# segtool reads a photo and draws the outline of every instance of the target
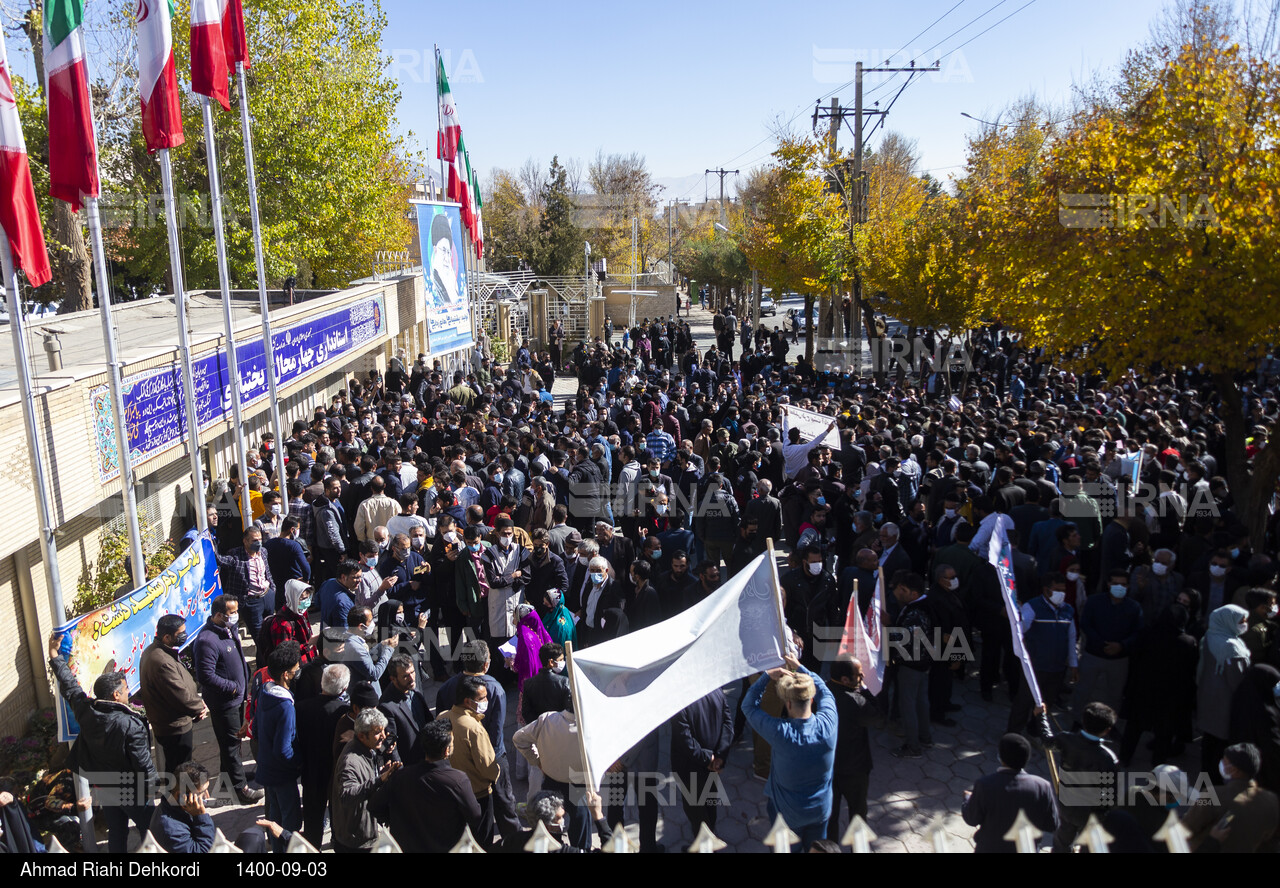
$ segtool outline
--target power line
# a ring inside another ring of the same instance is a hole
[[[1036,2],[1038,0],[1028,0],[1028,1],[1008,15],[993,24],[956,47],[955,47],[940,57],[939,61],[943,58],[945,58],[982,36]]]
[[[948,40],[965,30],[975,23],[1009,1],[1007,0],[999,0],[996,4],[967,23],[946,36],[924,51],[924,55],[926,55]]]

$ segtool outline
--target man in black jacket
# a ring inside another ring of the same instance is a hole
[[[674,715],[671,722],[671,768],[673,777],[683,782],[682,806],[689,821],[693,835],[697,835],[701,822],[714,831],[719,805],[728,803],[724,786],[717,775],[725,766],[733,738],[733,713],[729,702],[722,690],[718,688]]]
[[[1030,744],[1021,734],[1009,733],[1001,738],[998,748],[1000,767],[995,773],[979,778],[972,791],[965,791],[962,814],[965,823],[978,828],[975,837],[975,852],[1016,852],[1015,843],[1003,839],[1021,811],[1025,811],[1032,824],[1044,833],[1055,832],[1059,827],[1059,818],[1051,784],[1043,778],[1028,774],[1023,769],[1030,756]]]
[[[80,733],[72,749],[69,766],[85,777],[91,785],[109,830],[108,849],[113,855],[127,852],[129,820],[133,821],[140,835],[145,834],[150,824],[153,811],[150,801],[157,775],[150,751],[150,733],[145,717],[129,705],[129,693],[125,672],[112,672],[97,676],[94,685],[95,699],[90,699],[80,686],[63,655],[60,636],[55,633],[50,637],[48,655],[61,694],[70,706],[80,727]]]
[[[561,645],[552,642],[542,645],[539,654],[542,670],[525,682],[521,698],[521,715],[525,724],[531,723],[545,712],[558,712],[570,708],[571,693],[569,681],[563,673],[565,663],[564,650]]]
[[[427,723],[418,736],[423,756],[392,775],[378,787],[369,806],[370,812],[377,818],[388,823],[392,836],[406,853],[447,853],[461,838],[465,827],[469,827],[473,835],[479,834],[481,815],[480,807],[467,776],[450,765],[449,756],[453,750],[453,735],[450,721],[440,720]]]
[[[322,841],[334,762],[333,745],[338,722],[352,707],[347,691],[350,679],[349,667],[340,663],[325,664],[319,683],[319,694],[302,699],[296,706],[298,749],[302,759],[301,766],[303,824],[302,835],[318,849]]]
[[[827,839],[838,842],[842,836],[839,828],[841,800],[848,806],[850,821],[855,816],[868,817],[867,797],[872,758],[868,728],[880,719],[874,700],[863,684],[862,664],[849,656],[841,656],[831,664],[831,676],[827,683],[836,703],[838,729],[833,776],[832,812],[828,822]]]
[[[390,660],[386,673],[388,678],[387,687],[381,695],[379,709],[394,723],[399,753],[402,761],[413,762],[421,759],[422,754],[417,742],[422,728],[435,718],[421,691],[416,689],[416,672],[413,660],[407,653],[397,653]]]
[[[1113,776],[1119,771],[1118,757],[1106,740],[1117,720],[1116,712],[1104,703],[1092,702],[1085,706],[1082,713],[1082,731],[1054,734],[1050,727],[1044,705],[1037,707],[1030,727],[1047,749],[1056,749],[1059,753],[1058,769],[1061,780],[1059,786],[1060,824],[1054,836],[1053,853],[1069,853],[1091,814],[1096,812],[1101,819],[1116,800],[1113,796],[1120,790]],[[1113,798],[1107,802],[1108,791]]]

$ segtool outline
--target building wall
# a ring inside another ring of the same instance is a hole
[[[67,616],[51,614],[48,581],[39,543],[39,519],[21,407],[16,388],[0,394],[0,478],[4,483],[6,520],[0,521],[0,634],[0,649],[11,653],[0,661],[0,735],[21,734],[32,711],[52,701],[51,683],[45,666],[45,639]],[[78,582],[95,568],[104,534],[125,528],[119,480],[100,482],[89,393],[106,382],[106,371],[68,366],[61,377],[35,395],[37,422],[55,519],[58,571],[64,604],[71,607]],[[365,379],[372,368],[383,372],[397,348],[404,348],[410,362],[420,353],[429,353],[422,278],[418,276],[358,287],[272,313],[273,326],[290,323],[381,291],[385,297],[388,334],[342,362],[279,390],[278,400],[285,437],[295,419],[311,420],[316,406],[325,405],[355,377]],[[192,523],[192,482],[186,446],[176,446],[138,466],[136,496],[146,552],[151,553],[165,541],[179,538]],[[234,460],[234,437],[230,422],[222,422],[200,433],[205,477],[223,477]],[[266,399],[243,411],[246,448],[257,447],[271,423]],[[177,348],[125,364],[123,376],[177,361]],[[246,323],[236,333],[237,342],[260,334],[256,326]],[[217,346],[212,342],[193,350],[193,358]],[[70,365],[75,356],[63,356]]]

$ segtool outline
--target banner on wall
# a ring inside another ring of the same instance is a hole
[[[460,208],[458,204],[414,201],[417,217],[425,287],[426,309],[430,348],[433,356],[473,346],[472,323],[465,255],[467,239],[463,231]]]
[[[55,629],[61,637],[61,650],[82,688],[91,695],[95,678],[106,672],[118,671],[126,673],[130,694],[136,694],[140,688],[139,667],[142,653],[153,640],[158,619],[165,614],[179,614],[185,618],[189,645],[193,644],[199,630],[210,614],[210,601],[221,592],[215,548],[211,539],[202,538],[184,552],[167,568],[143,587]],[[78,733],[78,726],[66,701],[59,697],[57,706],[59,737],[60,742],[72,741]]]
[[[276,365],[277,385],[282,387],[342,358],[363,345],[388,333],[384,297],[380,294],[272,332],[272,355]],[[182,398],[181,366],[177,363],[127,376],[122,382],[132,466],[136,466],[186,440],[186,413]],[[202,430],[228,417],[231,413],[229,376],[225,348],[193,360],[197,421]],[[104,483],[117,477],[120,471],[109,387],[104,384],[90,393],[100,480]],[[241,382],[242,406],[248,406],[269,396],[263,339],[237,342],[236,351]]]

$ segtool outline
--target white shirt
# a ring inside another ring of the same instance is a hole
[[[824,434],[806,443],[800,444],[782,443],[782,450],[784,457],[784,470],[786,479],[792,478],[808,465],[808,452],[821,445],[826,436],[825,432]],[[784,413],[782,433],[785,442],[789,435],[788,414]]]
[[[1014,523],[1008,515],[994,512],[984,518],[980,524],[977,532],[970,545],[970,550],[986,559],[991,536],[997,527],[1002,527],[1003,535],[1007,535],[1007,531],[1014,528]]]

